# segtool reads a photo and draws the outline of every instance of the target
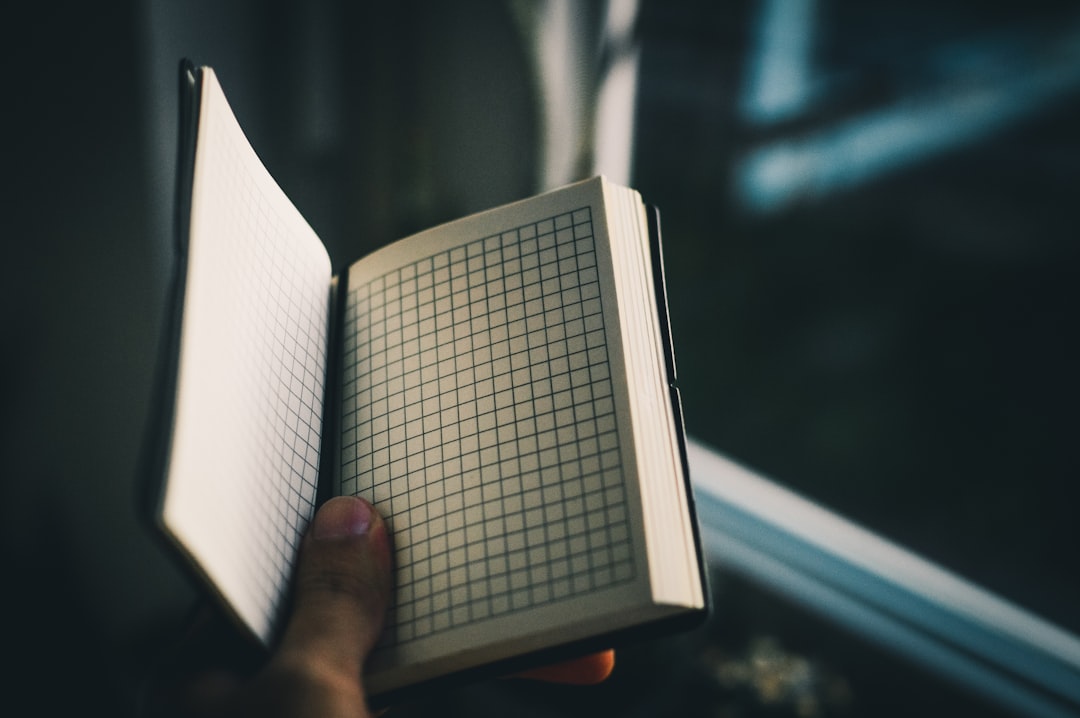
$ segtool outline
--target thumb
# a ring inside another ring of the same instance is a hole
[[[369,502],[355,497],[336,497],[322,506],[313,520],[300,552],[296,575],[293,611],[275,658],[287,663],[302,664],[352,683],[359,682],[364,661],[379,637],[391,591],[391,560],[390,541],[385,523]]]

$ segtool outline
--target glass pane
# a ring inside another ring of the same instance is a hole
[[[662,209],[671,311],[689,433],[742,463],[1075,632],[1080,630],[1080,572],[1074,570],[1080,527],[1074,518],[1078,463],[1074,445],[1080,352],[1075,311],[1080,302],[1077,188],[1080,184],[1080,19],[1071,3],[788,3],[763,0],[743,3],[644,5],[635,185]]]

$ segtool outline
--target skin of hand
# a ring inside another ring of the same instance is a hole
[[[298,561],[292,611],[280,644],[260,670],[246,682],[227,671],[204,672],[184,686],[182,715],[233,716],[370,716],[362,679],[364,661],[378,641],[392,589],[392,543],[385,523],[368,501],[353,497],[337,497],[324,504],[315,516],[305,538]],[[614,651],[604,652],[522,673],[516,677],[581,685],[602,682],[614,667]]]

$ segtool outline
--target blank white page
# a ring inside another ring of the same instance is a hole
[[[259,638],[269,643],[300,540],[313,511],[322,426],[331,268],[322,243],[271,178],[241,132],[212,71],[204,68],[195,168],[174,429],[161,516],[163,526],[246,626]]]

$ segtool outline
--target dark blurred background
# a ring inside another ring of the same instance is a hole
[[[173,262],[171,220],[176,134],[176,69],[181,56],[214,67],[256,151],[326,243],[337,267],[403,234],[603,170],[633,185],[662,210],[671,312],[689,433],[704,444],[1069,631],[1080,631],[1077,429],[1080,169],[1080,12],[1072,2],[974,3],[956,0],[856,3],[835,0],[636,3],[235,2],[132,0],[112,3],[17,3],[3,19],[4,210],[0,292],[4,337],[0,509],[9,694],[38,702],[37,712],[132,712],[141,675],[168,644],[197,595],[139,518],[136,497],[148,478],[140,467]],[[524,715],[939,715],[1003,709],[717,565],[713,571],[715,618],[697,633],[625,650],[613,682],[591,691],[501,683],[480,684],[412,709]],[[606,91],[624,93],[597,111]]]

